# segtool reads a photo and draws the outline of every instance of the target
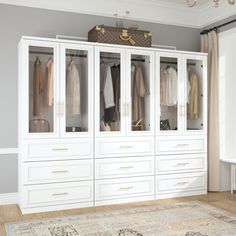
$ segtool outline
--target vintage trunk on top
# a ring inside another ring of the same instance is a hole
[[[125,28],[120,28],[107,26],[103,26],[103,25],[99,26],[97,25],[88,32],[88,41],[93,42],[105,43],[114,44],[127,45],[136,46],[147,47],[151,47],[151,32],[147,31],[138,30]]]

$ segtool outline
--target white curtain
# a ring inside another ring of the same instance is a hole
[[[208,191],[220,191],[220,171],[219,150],[219,104],[218,100],[219,96],[219,72],[218,41],[218,37],[217,32],[213,31],[206,34],[201,35],[201,51],[208,53],[208,174]]]

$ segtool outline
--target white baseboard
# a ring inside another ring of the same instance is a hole
[[[18,204],[16,203],[18,203],[18,193],[7,193],[5,194],[0,194],[0,205]]]

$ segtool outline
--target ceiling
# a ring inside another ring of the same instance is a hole
[[[136,20],[149,22],[166,24],[197,28],[202,28],[215,22],[236,14],[236,3],[234,6],[230,6],[227,2],[227,0],[220,0],[220,5],[218,8],[214,8],[213,4],[213,0],[198,0],[197,6],[192,8],[187,7],[186,0],[85,0],[41,0],[0,0],[1,3],[24,6],[47,9],[80,13],[95,15],[113,17],[115,13],[121,18],[126,17],[126,19]],[[126,11],[130,12],[127,18]]]

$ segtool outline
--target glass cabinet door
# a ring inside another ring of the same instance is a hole
[[[124,132],[123,109],[123,98],[124,92],[122,88],[122,85],[124,57],[123,50],[121,49],[114,49],[101,47],[97,47],[96,51],[95,80],[95,97],[96,131],[99,135],[120,134]]]
[[[56,93],[57,88],[58,80],[56,69],[57,65],[57,58],[56,56],[57,46],[54,44],[39,42],[40,43],[34,42],[27,47],[28,53],[28,119],[28,134],[35,135],[45,134],[52,135],[58,134],[58,122],[56,114],[57,92]]]
[[[185,63],[186,63],[186,67],[185,90],[184,94],[185,98],[185,132],[198,131],[203,131],[205,128],[205,122],[204,118],[207,112],[206,107],[207,100],[206,99],[205,92],[207,80],[206,73],[206,65],[203,59],[186,58]]]
[[[129,84],[127,80],[127,101],[126,110],[128,121],[127,119],[128,132],[135,134],[138,132],[146,133],[150,134],[153,130],[154,111],[153,100],[154,89],[153,76],[154,76],[153,69],[153,62],[154,56],[150,51],[150,53],[137,50],[127,50],[127,57],[128,61],[127,66],[127,78],[130,78]]]
[[[68,44],[61,44],[61,66],[62,68],[61,79],[61,131],[62,135],[69,136],[77,136],[88,135],[89,132],[91,132],[92,102],[91,96],[92,96],[93,87],[91,78],[92,72],[92,63],[91,65],[92,57],[92,52],[90,47],[77,46]]]
[[[179,92],[180,77],[179,74],[179,59],[175,57],[164,56],[160,56],[157,61],[160,64],[158,68],[159,72],[159,77],[158,81],[157,90],[159,95],[157,100],[159,104],[157,108],[158,112],[157,117],[157,122],[158,131],[162,133],[178,132],[180,130],[179,103],[180,103],[179,98],[180,97]]]

